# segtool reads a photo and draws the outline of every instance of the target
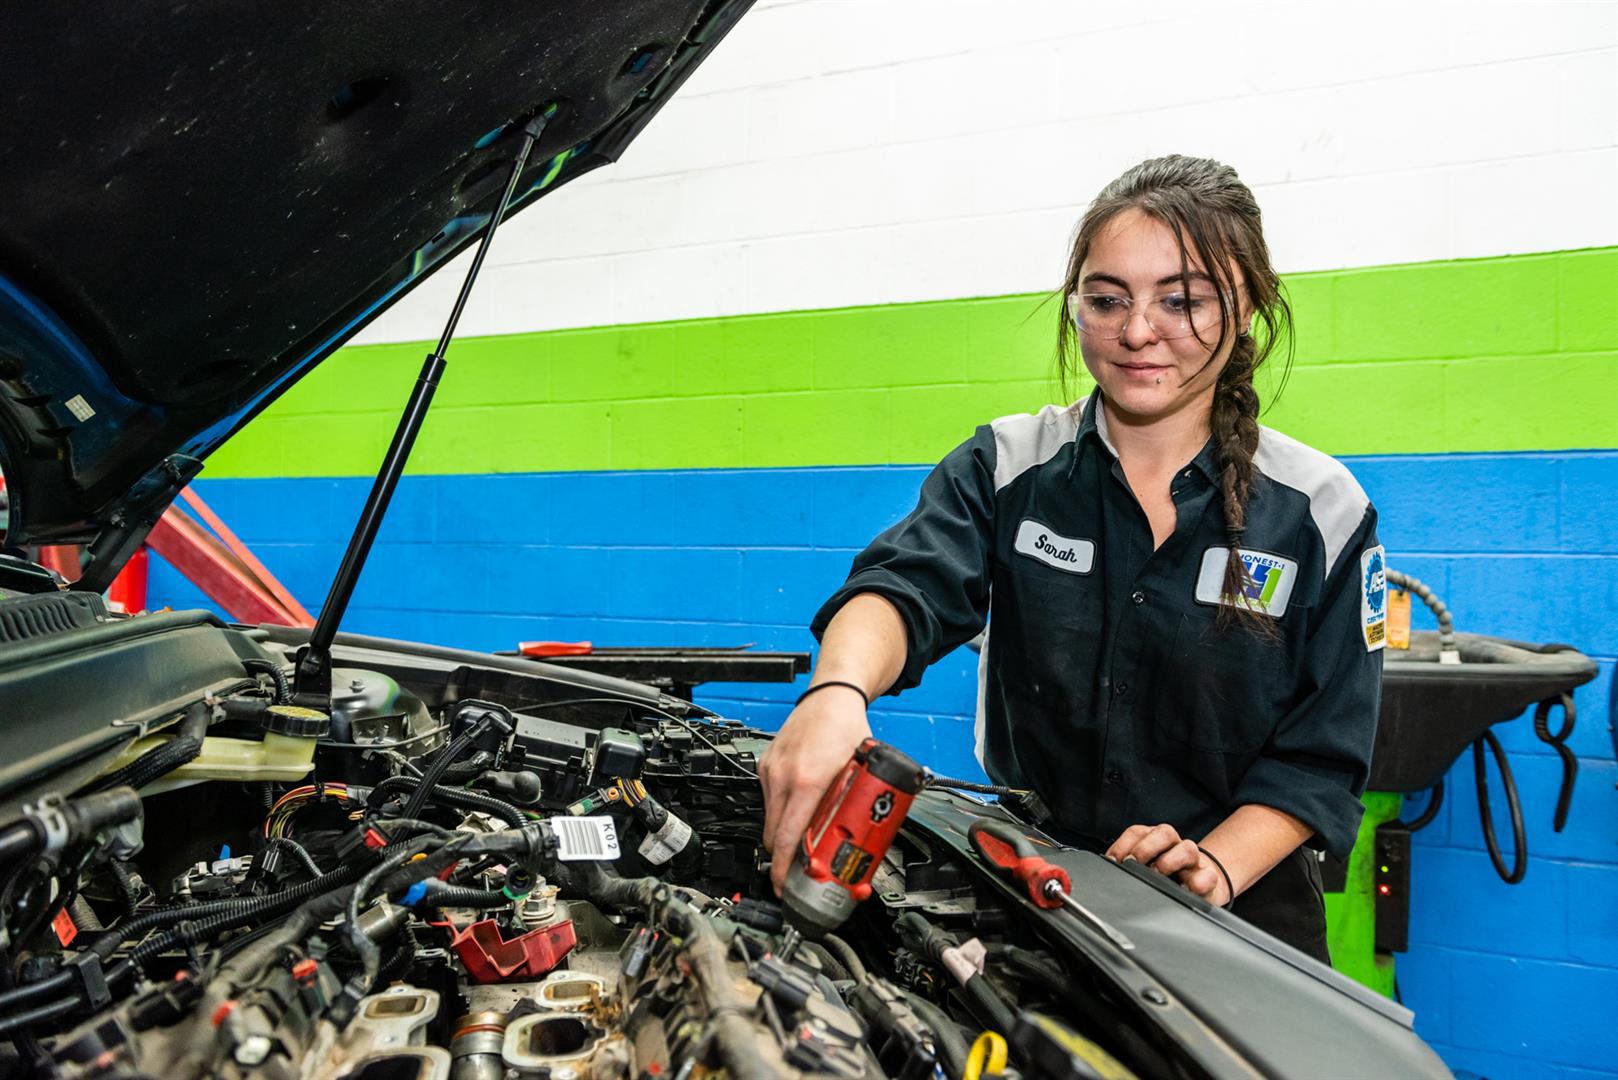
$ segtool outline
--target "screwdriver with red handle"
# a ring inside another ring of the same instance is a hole
[[[1070,877],[1065,870],[1042,857],[1025,835],[1010,824],[985,818],[977,818],[968,829],[968,838],[983,859],[1024,886],[1033,904],[1046,909],[1067,908],[1069,912],[1081,917],[1121,949],[1133,950],[1135,946],[1128,937],[1072,898]]]

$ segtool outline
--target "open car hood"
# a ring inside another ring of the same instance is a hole
[[[551,0],[526,4],[397,2],[379,5],[248,0],[222,5],[142,1],[88,9],[73,4],[9,5],[0,18],[0,65],[9,73],[0,94],[0,206],[0,461],[10,493],[7,543],[88,543],[103,565],[133,545],[211,451],[401,295],[479,236],[497,202],[523,122],[548,106],[557,107],[517,188],[513,211],[620,153],[752,0]]]

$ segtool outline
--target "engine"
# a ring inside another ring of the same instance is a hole
[[[465,687],[411,690],[383,670],[337,670],[330,714],[292,707],[281,667],[259,664],[249,679],[186,704],[168,727],[68,794],[41,801],[0,832],[7,985],[0,987],[0,1031],[13,1046],[12,1073],[67,1078],[273,1077],[288,1080],[613,1080],[631,1077],[981,1077],[1008,1070],[1006,1054],[1044,1075],[1120,1075],[1161,1061],[1098,994],[1068,972],[1005,902],[993,898],[956,855],[903,833],[876,876],[876,895],[839,931],[810,939],[786,922],[770,888],[756,763],[766,738],[733,722],[608,698],[465,697]]]

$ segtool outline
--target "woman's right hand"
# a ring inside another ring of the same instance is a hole
[[[765,802],[764,841],[771,854],[771,881],[779,897],[807,824],[824,793],[864,739],[872,735],[861,694],[846,686],[830,686],[807,697],[793,711],[758,764]]]

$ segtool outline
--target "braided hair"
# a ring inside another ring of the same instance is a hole
[[[1253,376],[1278,347],[1284,348],[1282,387],[1291,362],[1293,314],[1263,238],[1261,214],[1253,194],[1231,167],[1210,159],[1173,155],[1147,160],[1129,169],[1100,192],[1080,222],[1059,296],[1063,301],[1078,289],[1082,265],[1099,232],[1119,213],[1133,208],[1169,226],[1180,250],[1182,287],[1190,293],[1193,254],[1214,282],[1220,306],[1219,337],[1212,343],[1197,337],[1208,348],[1211,365],[1229,343],[1229,359],[1216,380],[1211,419],[1229,552],[1222,589],[1227,596],[1244,597],[1253,579],[1238,555],[1255,474],[1253,459],[1258,446],[1260,403]],[[1056,361],[1064,393],[1071,394],[1083,369],[1075,328],[1067,316],[1065,302],[1060,306]],[[1221,605],[1219,619],[1242,617],[1255,631],[1274,633],[1272,620],[1257,618],[1252,609]],[[1256,332],[1239,325],[1238,270],[1252,308]]]

